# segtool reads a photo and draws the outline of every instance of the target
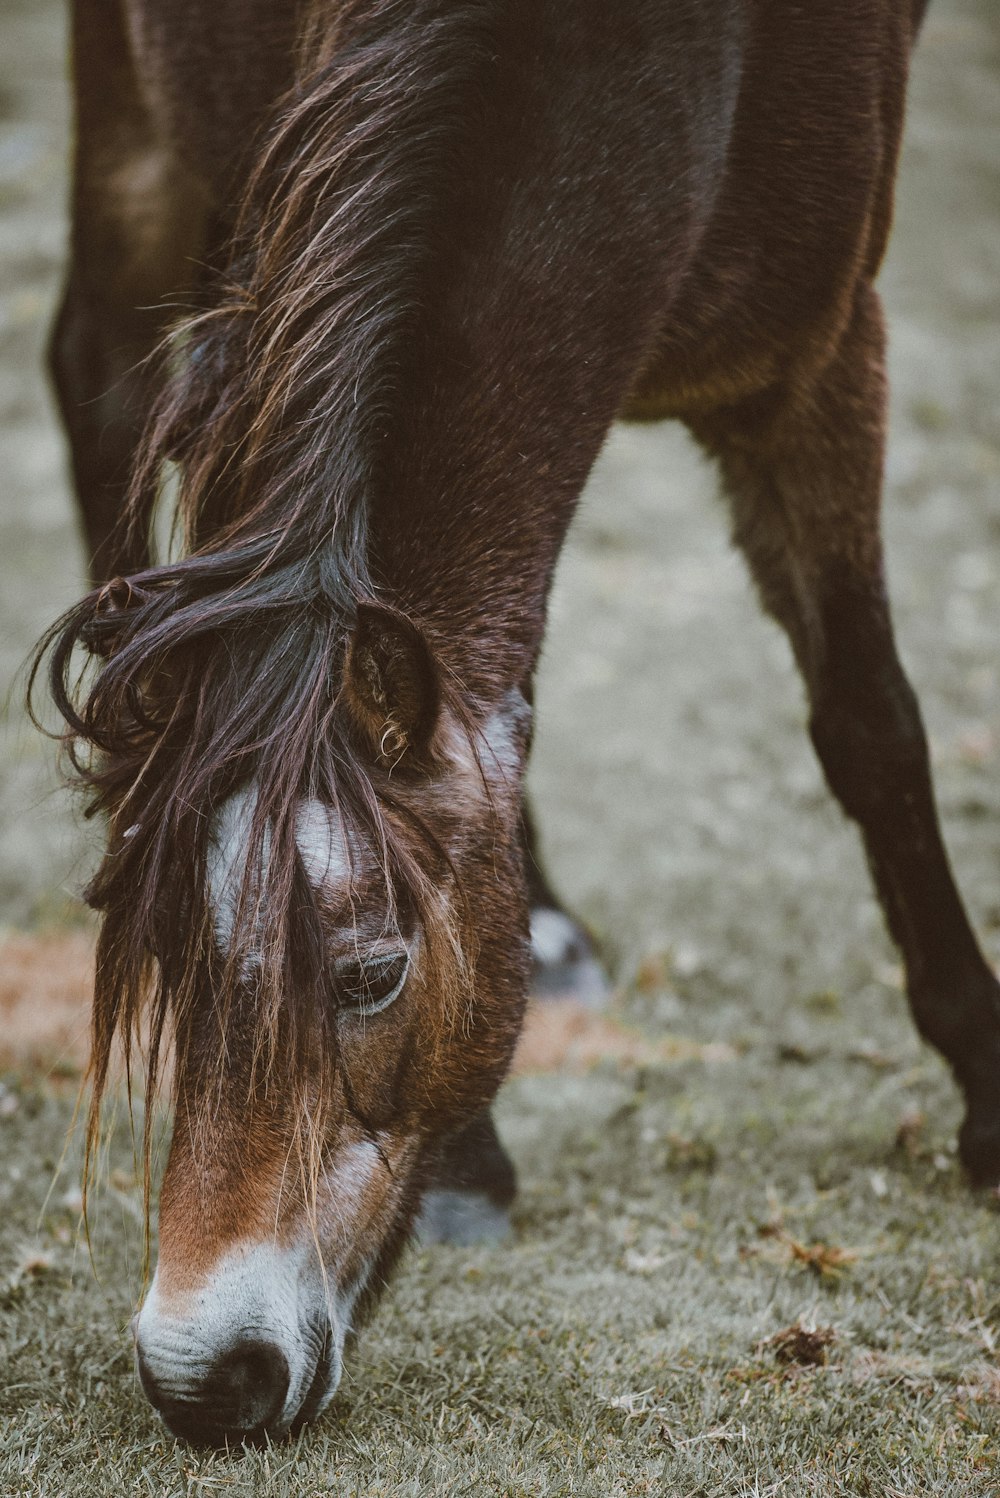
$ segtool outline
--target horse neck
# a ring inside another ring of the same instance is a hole
[[[554,43],[558,7],[536,6],[517,34],[511,28],[467,132],[460,187],[441,208],[436,240],[447,245],[425,290],[425,313],[403,393],[384,494],[372,520],[377,572],[412,611],[433,626],[459,676],[475,692],[504,690],[529,678],[538,652],[552,572],[582,487],[616,413],[621,409],[707,220],[724,165],[726,117],[735,107],[734,39],[714,15],[720,43],[692,50],[682,33],[698,20],[655,21],[665,8],[640,5],[645,23],[630,27],[602,0],[583,0],[571,45]],[[672,78],[667,56],[686,58],[683,77]],[[705,10],[736,13],[722,0]]]
[[[523,684],[534,666],[554,563],[582,486],[613,418],[641,367],[708,218],[722,174],[739,70],[733,64],[744,0],[705,0],[693,7],[638,0],[627,21],[603,0],[578,0],[569,33],[558,0],[420,0],[405,8],[385,0],[354,0],[340,10],[337,44],[287,107],[251,181],[243,222],[251,240],[249,291],[231,310],[236,339],[219,363],[234,368],[234,399],[216,400],[203,475],[187,463],[194,512],[201,494],[236,474],[232,511],[253,528],[278,527],[294,553],[312,557],[356,531],[377,583],[430,629],[449,664],[477,696]]]

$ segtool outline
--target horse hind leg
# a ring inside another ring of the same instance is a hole
[[[1000,988],[977,943],[951,873],[936,814],[925,734],[917,701],[897,657],[883,573],[879,520],[884,428],[884,375],[881,307],[873,290],[865,285],[838,351],[811,389],[784,396],[767,414],[733,411],[691,424],[696,436],[719,460],[733,508],[735,539],[747,555],[765,608],[786,628],[806,682],[810,703],[810,734],[830,787],[849,817],[859,825],[886,922],[904,960],[909,1001],[919,1032],[946,1057],[965,1096],[967,1111],[960,1135],[960,1155],[974,1181],[995,1184],[1000,1178]]]
[[[138,83],[120,0],[76,0],[73,17],[73,56],[76,135],[69,275],[50,343],[50,370],[69,442],[73,474],[93,579],[97,581],[143,566],[146,560],[145,537],[126,537],[121,522],[132,462],[154,390],[147,362],[172,315],[166,300],[192,287],[208,221],[206,194],[158,130]]]

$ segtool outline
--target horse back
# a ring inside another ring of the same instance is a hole
[[[517,62],[505,83],[525,96],[524,133],[570,133],[580,182],[575,205],[582,222],[617,213],[624,195],[651,208],[636,217],[666,244],[661,254],[638,242],[656,286],[657,318],[628,409],[637,416],[682,415],[748,394],[773,381],[782,359],[810,354],[837,335],[859,275],[875,272],[888,233],[908,55],[926,0],[692,0],[647,0],[619,11],[595,0],[533,0],[518,22],[514,7],[474,0],[468,6],[503,18],[497,34],[519,35]],[[322,17],[332,34],[340,22],[392,10],[363,0],[333,0],[314,7],[260,0],[76,0],[77,7],[121,9],[137,81],[155,129],[209,193],[223,236],[238,207],[241,183],[296,72],[305,14]],[[509,177],[509,152],[481,156],[483,202],[492,190],[485,180],[498,162]],[[620,160],[625,139],[631,153],[628,168],[602,180],[602,161]],[[100,85],[104,59],[96,54],[76,61]],[[546,183],[529,197],[543,216]],[[553,191],[565,214],[566,194]]]

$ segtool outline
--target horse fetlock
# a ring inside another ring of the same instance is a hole
[[[423,1245],[448,1244],[458,1246],[502,1242],[511,1231],[510,1214],[506,1207],[495,1202],[486,1192],[446,1188],[433,1188],[425,1193],[414,1227],[415,1236]]]
[[[959,1156],[974,1184],[989,1186],[1000,1185],[1000,985],[983,963],[980,970],[965,974],[947,986],[911,985],[910,996],[915,1021],[923,1037],[936,1047],[948,1061],[965,1098],[967,1112],[959,1134]]]
[[[1000,1081],[1000,985],[981,959],[972,967],[957,968],[946,981],[910,981],[908,993],[914,1019],[922,1036],[939,1050],[952,1066],[957,1078],[967,1095],[982,1088],[988,1091]]]

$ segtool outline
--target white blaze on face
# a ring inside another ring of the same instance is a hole
[[[246,868],[247,855],[257,798],[256,788],[250,786],[236,792],[225,801],[214,819],[209,842],[207,861],[208,894],[213,908],[215,930],[221,951],[227,951],[232,940]],[[339,820],[331,809],[316,799],[311,797],[301,803],[296,814],[295,837],[307,876],[312,884],[328,886],[348,882],[352,874],[351,854]],[[261,858],[267,864],[269,840],[266,830],[262,841]]]
[[[502,703],[487,721],[482,734],[480,754],[487,777],[492,778],[498,775],[513,788],[517,787],[524,760],[525,746],[530,731],[532,711],[521,692],[515,689],[509,692]]]
[[[467,806],[471,815],[479,815],[487,800],[504,801],[519,797],[527,741],[530,731],[532,711],[519,690],[509,691],[481,725],[470,731],[451,714],[444,713],[438,729],[437,752],[451,767],[451,774],[444,781],[446,803],[451,806]]]
[[[484,795],[482,776],[497,790],[519,794],[520,778],[532,712],[520,690],[511,690],[488,718],[471,746],[464,730],[453,723],[444,729],[444,752],[452,762],[455,776],[454,795],[461,797],[460,780],[478,804]],[[215,929],[221,949],[226,952],[232,940],[244,879],[250,835],[257,802],[257,790],[251,784],[228,797],[214,818],[207,856],[208,893],[213,907]],[[360,849],[345,837],[343,825],[333,809],[315,798],[305,798],[296,811],[295,836],[307,877],[314,886],[332,887],[348,883],[357,872]],[[265,829],[261,850],[262,862],[267,865],[269,838]]]
[[[210,835],[206,867],[209,898],[213,908],[216,934],[222,951],[227,951],[232,939],[243,881],[250,833],[257,797],[255,789],[245,787],[228,798],[215,817]],[[263,853],[267,855],[266,838]]]
[[[354,872],[352,855],[356,850],[349,848],[341,823],[331,808],[314,797],[301,802],[296,815],[295,832],[296,841],[307,877],[314,886],[328,886],[349,882]]]

